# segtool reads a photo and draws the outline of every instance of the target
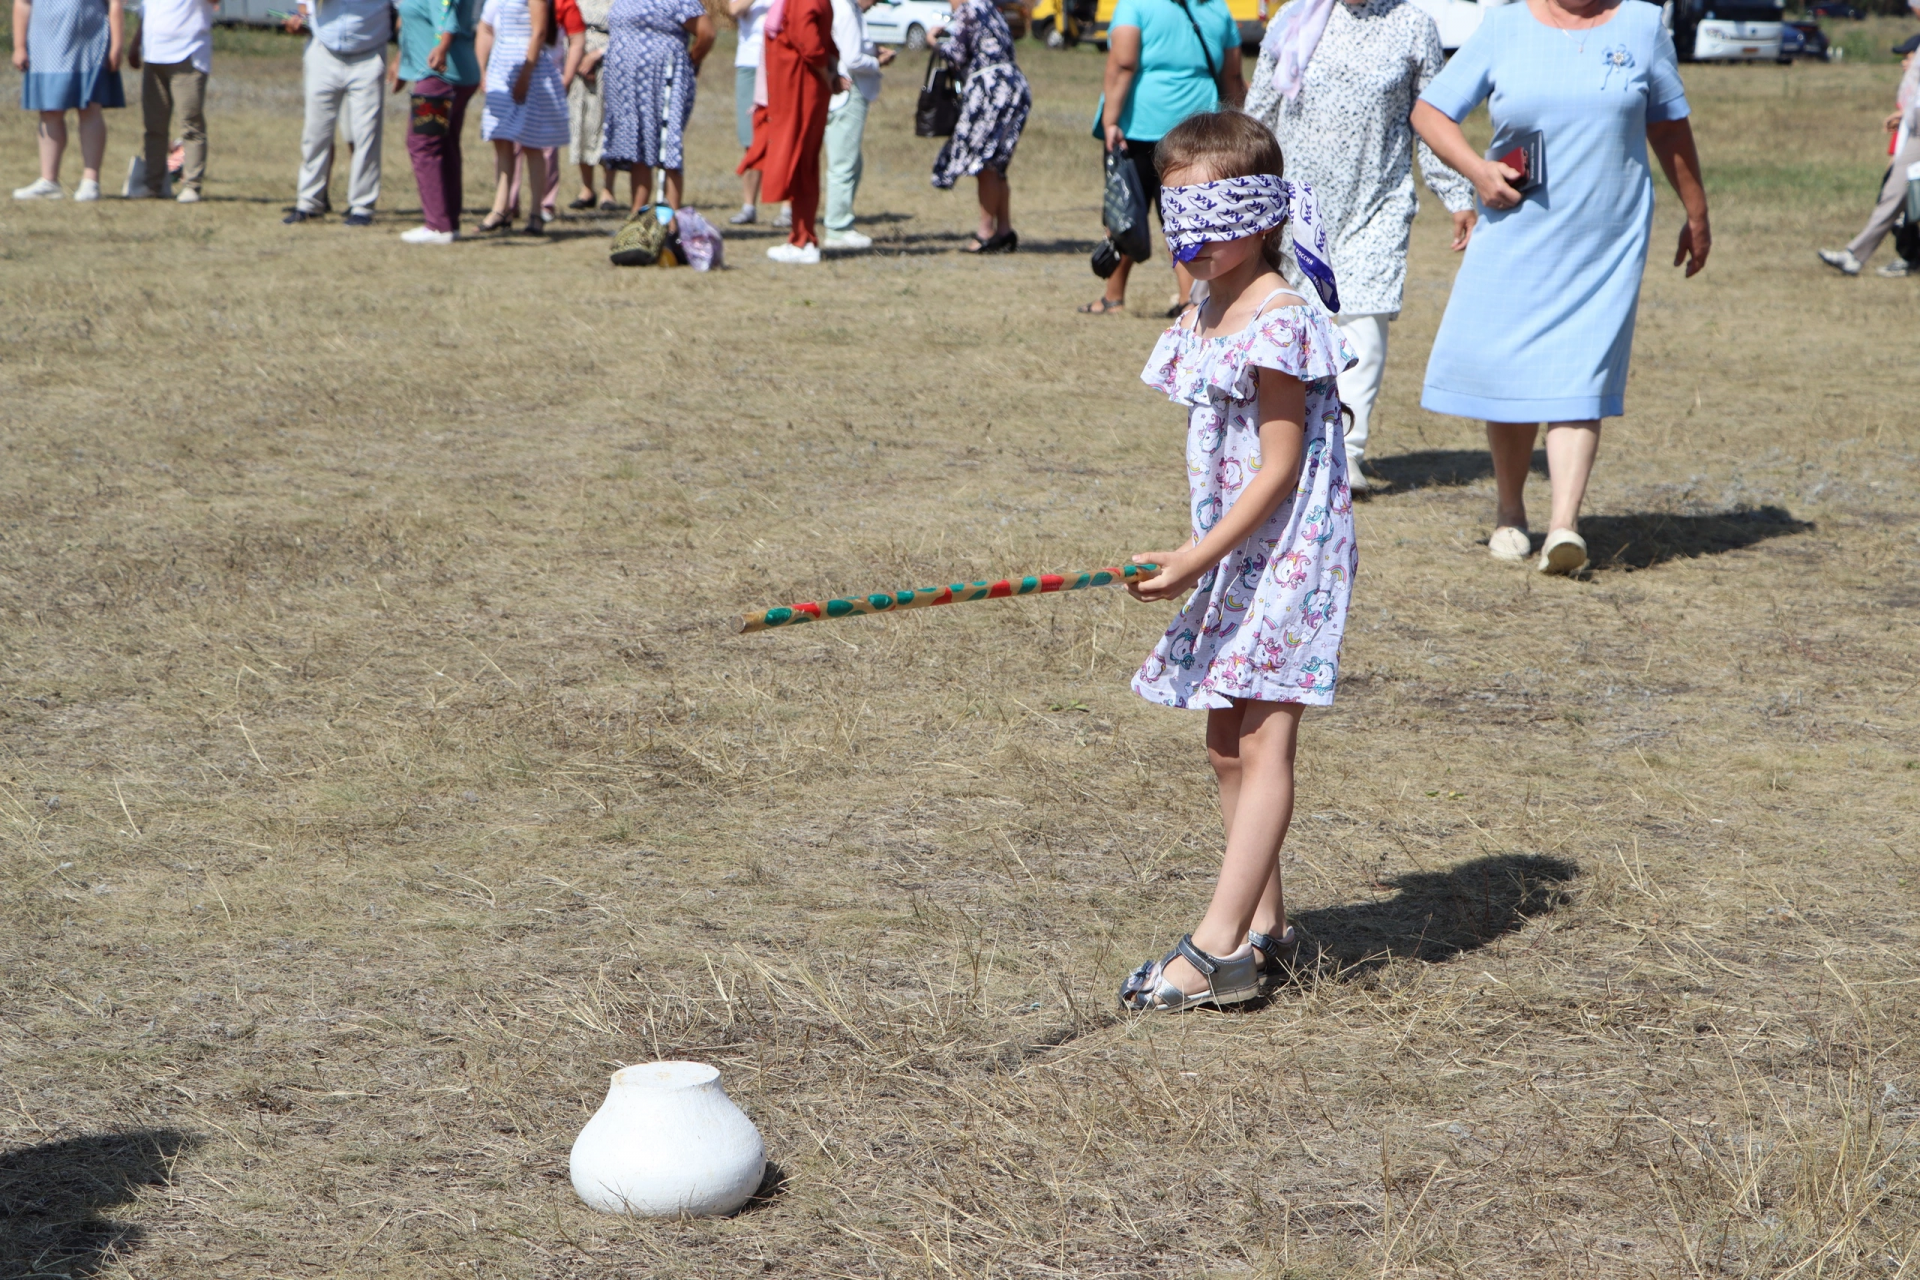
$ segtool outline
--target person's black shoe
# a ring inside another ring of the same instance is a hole
[[[373,215],[371,211],[365,210],[356,210],[350,212],[343,220],[344,225],[352,227],[365,227],[371,225],[373,221]]]
[[[283,225],[297,225],[311,219],[317,218],[317,214],[295,208],[289,211],[283,219]]]

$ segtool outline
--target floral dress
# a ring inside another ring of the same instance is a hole
[[[707,12],[699,0],[613,0],[607,19],[609,42],[600,78],[604,99],[603,164],[616,169],[661,167],[672,170],[684,168],[683,136],[695,102],[696,86],[684,24]],[[673,81],[670,98],[666,84],[670,73]],[[663,99],[667,116],[664,132],[662,126]]]
[[[1134,691],[1150,701],[1173,707],[1226,708],[1236,699],[1327,705],[1333,701],[1339,652],[1358,560],[1336,376],[1355,362],[1338,330],[1321,310],[1307,305],[1264,308],[1240,333],[1202,339],[1180,322],[1161,335],[1141,378],[1190,410],[1187,454],[1194,542],[1213,528],[1261,466],[1256,369],[1275,369],[1306,384],[1305,446],[1296,489],[1250,537],[1200,578],[1191,597],[1131,681]]]
[[[988,168],[1005,175],[1033,104],[1027,80],[1015,64],[1013,38],[997,6],[989,0],[967,0],[955,13],[953,24],[935,39],[935,47],[963,80],[960,112],[954,131],[934,161],[932,183],[938,189],[951,189],[961,177],[974,176]]]

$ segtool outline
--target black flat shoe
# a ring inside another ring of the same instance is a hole
[[[597,201],[592,197],[575,198],[567,205],[568,209],[572,211],[582,211],[596,208]]]
[[[1011,253],[1016,251],[1018,246],[1018,234],[1010,228],[997,234],[982,244],[980,249],[981,253]]]
[[[289,211],[283,219],[283,225],[297,225],[309,220],[317,219],[319,215],[315,213],[311,213],[296,208]]]
[[[490,214],[478,224],[476,229],[482,233],[496,233],[510,226],[511,217],[500,217]]]

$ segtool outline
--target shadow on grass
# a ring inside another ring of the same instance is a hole
[[[93,1277],[138,1247],[144,1233],[138,1225],[111,1220],[104,1211],[131,1201],[140,1187],[168,1184],[176,1159],[195,1145],[193,1137],[176,1131],[143,1129],[89,1135],[0,1153],[0,1277]]]
[[[733,1216],[745,1216],[761,1210],[786,1193],[789,1183],[789,1175],[783,1165],[768,1159],[761,1182],[755,1192]]]
[[[1398,455],[1369,458],[1364,466],[1367,474],[1387,483],[1393,493],[1427,488],[1463,486],[1492,477],[1493,471],[1490,454],[1484,449],[1472,450],[1424,450]],[[1545,450],[1534,450],[1531,461],[1532,472],[1543,476],[1547,474]]]
[[[1482,947],[1523,927],[1530,918],[1550,912],[1569,898],[1566,886],[1579,875],[1572,862],[1548,856],[1508,854],[1475,858],[1444,871],[1418,871],[1388,881],[1395,892],[1374,902],[1310,909],[1289,915],[1303,937],[1303,964],[1317,947],[1322,964],[1344,979],[1368,972],[1398,958],[1440,963]]]
[[[1690,559],[1744,548],[1769,539],[1812,531],[1814,524],[1792,517],[1784,508],[1770,505],[1697,515],[1680,515],[1655,513],[1582,517],[1579,529],[1588,542],[1590,560],[1596,571],[1649,568],[1676,559]]]

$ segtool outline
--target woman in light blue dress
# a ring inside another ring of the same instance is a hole
[[[57,176],[67,141],[66,110],[77,111],[84,173],[73,198],[86,202],[100,198],[99,175],[106,143],[104,109],[126,106],[119,68],[124,46],[122,0],[28,0],[15,6],[13,67],[22,74],[21,108],[39,113],[38,140],[40,179],[12,193],[16,200],[60,199],[64,193]]]
[[[1421,403],[1431,411],[1486,419],[1498,490],[1498,515],[1489,546],[1495,558],[1522,562],[1532,555],[1522,494],[1538,425],[1545,421],[1553,503],[1538,566],[1542,572],[1575,573],[1588,562],[1576,522],[1598,443],[1601,418],[1621,415],[1640,286],[1655,208],[1648,149],[1651,145],[1687,211],[1675,263],[1686,260],[1688,277],[1703,268],[1710,244],[1706,202],[1673,44],[1657,7],[1642,0],[1525,0],[1489,10],[1481,26],[1422,94],[1411,121],[1439,158],[1474,183],[1481,209],[1430,357]],[[1537,131],[1543,159],[1533,175],[1477,154],[1457,124],[1481,101],[1488,101],[1496,135],[1491,155],[1502,156]]]

